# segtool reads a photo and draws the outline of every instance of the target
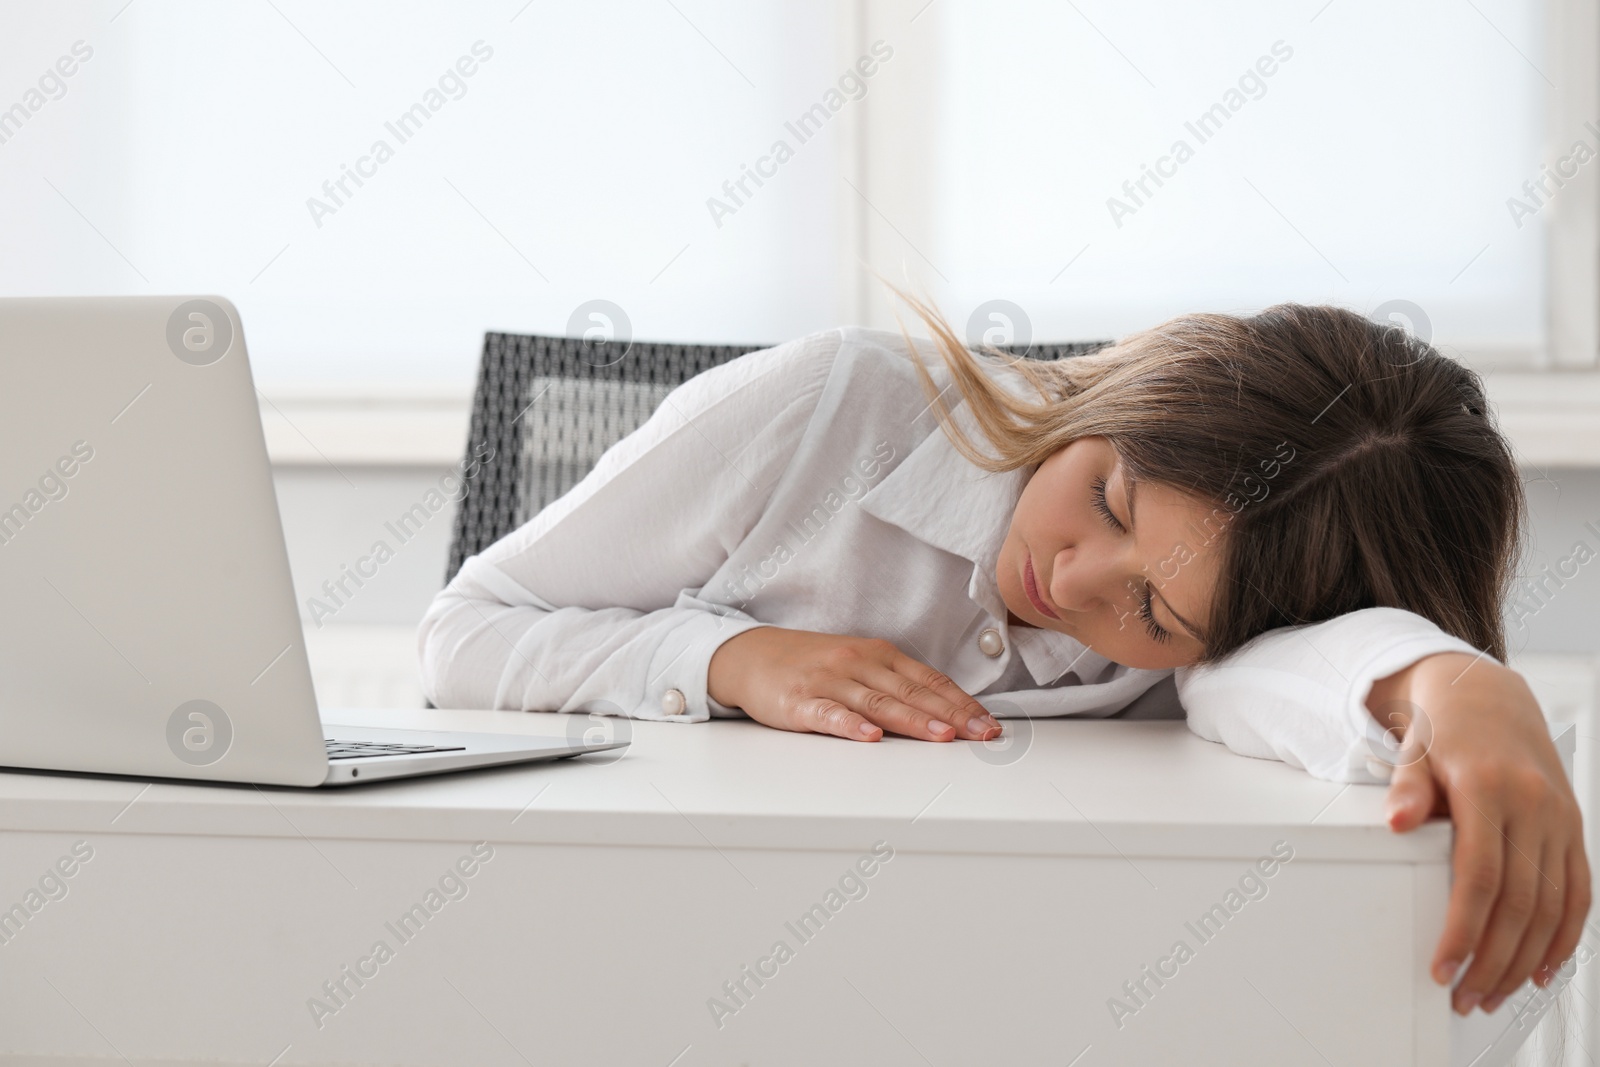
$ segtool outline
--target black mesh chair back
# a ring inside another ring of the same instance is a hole
[[[445,582],[453,578],[465,559],[485,549],[571,489],[590,471],[603,452],[647,420],[669,391],[700,372],[769,345],[705,345],[633,342],[630,346],[560,337],[489,333],[485,337],[469,433],[467,462],[477,461],[477,473],[466,480],[457,513]],[[1052,360],[1096,351],[1109,340],[1002,348],[1033,359]]]

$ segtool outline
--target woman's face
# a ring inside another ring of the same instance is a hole
[[[1001,594],[1011,613],[1029,625],[1069,634],[1105,658],[1134,668],[1161,669],[1197,663],[1204,648],[1203,631],[1217,583],[1222,510],[1205,499],[1148,481],[1134,484],[1113,446],[1103,437],[1078,439],[1039,465],[1022,492],[998,559],[997,578]],[[1029,570],[1040,602],[1030,597]]]

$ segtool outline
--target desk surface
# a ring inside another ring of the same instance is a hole
[[[301,790],[35,773],[0,773],[0,829],[37,831],[632,845],[703,848],[855,849],[883,837],[914,851],[1095,856],[1254,857],[1279,836],[1292,840],[1298,856],[1331,860],[1447,863],[1451,828],[1440,820],[1404,836],[1389,832],[1382,817],[1383,787],[1322,782],[1277,762],[1243,758],[1191,734],[1182,722],[1010,721],[1017,737],[1006,750],[965,741],[940,744],[892,738],[873,745],[781,732],[743,721],[678,724],[612,721],[633,744],[621,753],[337,789]],[[600,723],[555,714],[417,709],[328,713],[329,720],[360,725],[562,736]]]

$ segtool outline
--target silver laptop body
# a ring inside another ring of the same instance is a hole
[[[0,298],[0,767],[302,786],[341,785],[618,749],[628,742],[581,736],[554,738],[325,726],[319,718],[240,318],[229,300],[215,297]]]

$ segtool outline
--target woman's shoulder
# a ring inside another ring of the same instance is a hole
[[[808,387],[819,388],[827,380],[838,379],[848,385],[886,384],[917,381],[906,340],[898,331],[855,326],[840,326],[810,333],[770,347],[752,351],[691,379],[691,388],[724,395],[761,380],[786,389],[806,391]],[[942,368],[928,341],[918,345],[923,364],[938,377]],[[859,398],[869,400],[878,391],[863,388]]]
[[[857,400],[869,404],[897,396],[923,396],[924,389],[915,365],[919,362],[941,391],[951,382],[950,372],[934,342],[926,338],[912,338],[898,330],[858,326],[841,326],[834,332],[838,339],[832,374],[855,385],[876,387],[854,390]],[[952,402],[959,402],[959,396],[951,396]]]
[[[730,402],[743,407],[747,401],[763,409],[780,402],[785,408],[823,403],[830,417],[868,420],[912,418],[927,408],[928,394],[913,362],[920,362],[940,392],[952,382],[949,370],[931,339],[909,339],[898,330],[845,325],[814,332],[765,349],[755,350],[707,371],[682,386],[678,404],[690,410]],[[962,398],[954,393],[945,393],[952,406],[959,406]]]
[[[941,363],[931,341],[924,339],[910,339],[900,331],[860,326],[841,326],[837,330],[841,352],[848,352],[864,373],[901,373],[914,376],[910,356],[915,344],[915,351],[925,366],[933,369]]]
[[[688,413],[733,401],[757,400],[782,398],[790,403],[816,393],[831,373],[840,345],[840,328],[833,328],[812,333],[769,347],[751,351],[703,371],[677,386],[672,392],[673,404]]]
[[[757,362],[802,361],[821,359],[830,361],[837,356],[847,356],[865,372],[904,368],[910,370],[908,355],[911,349],[906,335],[896,330],[850,325],[840,325],[801,336],[774,346],[747,354],[741,360]],[[931,341],[919,337],[913,341],[924,365],[937,365],[940,361]]]

